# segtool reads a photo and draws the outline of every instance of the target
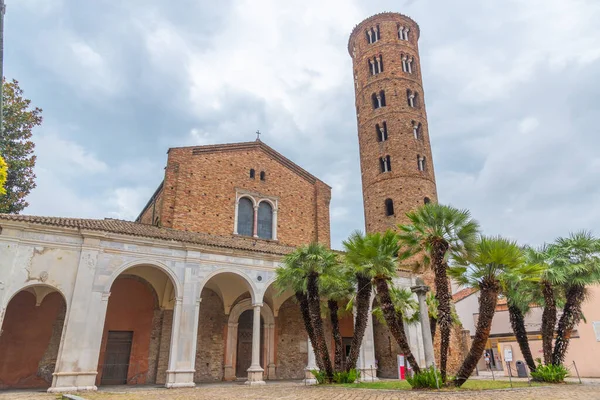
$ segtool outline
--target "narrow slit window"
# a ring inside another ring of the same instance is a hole
[[[255,171],[254,169],[250,169],[249,176],[251,179],[255,179]]]
[[[260,179],[261,181],[265,181],[266,179],[266,173],[263,171],[261,171],[260,174]]]
[[[393,216],[394,214],[394,207],[393,200],[388,198],[388,199],[385,200],[385,204],[386,216]]]

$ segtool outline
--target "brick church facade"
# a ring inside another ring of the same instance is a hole
[[[330,186],[259,140],[244,143],[170,148],[163,181],[134,221],[0,215],[0,389],[49,387],[48,391],[93,390],[104,384],[163,384],[168,387],[192,387],[199,382],[243,379],[252,385],[278,379],[311,379],[309,369],[315,369],[314,355],[292,293],[281,293],[272,286],[283,257],[301,245],[316,241],[330,247]],[[380,231],[399,223],[404,212],[424,202],[437,200],[417,52],[418,25],[404,15],[388,13],[366,19],[352,31],[349,48],[354,64],[362,176],[367,232]],[[397,376],[397,347],[385,326],[370,318],[357,363],[364,380]],[[417,360],[424,363],[421,327],[416,324],[407,326],[409,341]],[[406,288],[415,284],[415,275],[401,270],[393,283]],[[352,338],[354,321],[351,315],[340,320],[342,337]],[[400,104],[412,101],[409,93],[419,93],[419,108]],[[403,51],[409,55],[415,76],[403,77],[408,69]]]

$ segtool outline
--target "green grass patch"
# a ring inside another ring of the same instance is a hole
[[[511,389],[510,381],[475,380],[469,380],[459,389],[451,387],[441,389],[446,391],[461,390],[483,390],[506,389]],[[364,382],[353,384],[345,384],[340,386],[351,388],[372,389],[397,390],[411,390],[411,387],[407,381],[378,381],[376,382]],[[530,387],[527,382],[512,382],[513,388],[521,388]],[[530,386],[535,387],[543,386],[541,384],[533,381]]]

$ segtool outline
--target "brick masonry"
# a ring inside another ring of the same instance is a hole
[[[203,289],[201,296],[202,300],[200,307],[196,357],[196,367],[195,382],[214,381],[219,381],[223,379],[224,365],[224,348],[225,344],[224,335],[225,327],[227,324],[227,317],[224,312],[224,307],[220,298],[216,293],[209,289]]]
[[[173,314],[173,310],[163,310],[160,339],[158,358],[156,363],[157,367],[156,382],[158,384],[166,384],[166,372],[168,368],[169,355],[172,330]]]
[[[418,47],[419,27],[412,19],[397,13],[382,13],[366,19],[355,28],[349,39],[349,51],[352,57],[355,80],[357,117],[366,227],[367,232],[382,232],[406,221],[405,213],[423,204],[425,197],[437,202],[437,195],[422,84]],[[371,76],[367,60],[382,56],[384,68],[382,73]],[[401,54],[408,54],[414,58],[412,75],[402,71]],[[374,110],[371,95],[385,90],[386,106]],[[369,28],[380,26],[380,40],[372,44],[368,43],[365,32]],[[414,108],[409,107],[406,94],[407,88],[419,94],[418,106]],[[376,124],[381,126],[385,121],[387,126],[388,140],[379,142],[377,137]],[[389,154],[391,161],[391,172],[381,172],[379,159]],[[398,25],[410,28],[408,41],[400,40],[398,36]],[[422,139],[415,139],[412,126],[413,121],[422,124]],[[385,199],[392,199],[394,203],[394,215],[386,216]],[[427,165],[425,171],[418,171],[417,156],[425,156]]]
[[[257,141],[230,145],[172,148],[169,152],[163,186],[142,212],[137,221],[148,223],[158,216],[161,225],[170,228],[228,236],[234,233],[236,189],[247,191],[278,199],[278,241],[283,244],[297,246],[316,241],[330,246],[330,228],[329,207],[331,188],[261,142]],[[255,179],[250,178],[250,168],[256,171]],[[266,176],[264,181],[259,178],[263,170]]]
[[[63,301],[55,320],[52,325],[52,332],[48,346],[43,356],[38,365],[37,375],[50,385],[52,381],[54,371],[55,371],[56,362],[59,350],[66,312],[66,305]]]
[[[279,310],[278,316],[276,320],[276,333],[277,337],[276,348],[276,373],[278,379],[300,379],[304,378],[304,368],[307,366],[308,356],[307,335],[305,331],[299,306],[291,297],[283,303]]]

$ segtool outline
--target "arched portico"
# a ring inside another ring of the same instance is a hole
[[[173,328],[172,324],[177,292],[176,284],[171,273],[166,268],[150,263],[139,265],[131,265],[119,269],[120,273],[112,280],[101,342],[96,385],[165,383]]]
[[[50,386],[55,368],[61,344],[67,305],[63,293],[54,286],[43,284],[32,284],[24,287],[12,295],[4,312],[0,333],[0,389],[19,388],[42,388]]]
[[[244,299],[237,303],[231,310],[228,321],[225,354],[225,380],[232,380],[236,379],[236,375],[235,368],[237,359],[238,337],[238,327],[240,316],[245,312],[253,309],[253,305],[251,299]],[[273,312],[268,304],[263,304],[260,308],[260,315],[263,320],[263,328],[262,332],[263,342],[262,356],[264,373],[264,379],[276,379],[275,364],[275,320]]]

